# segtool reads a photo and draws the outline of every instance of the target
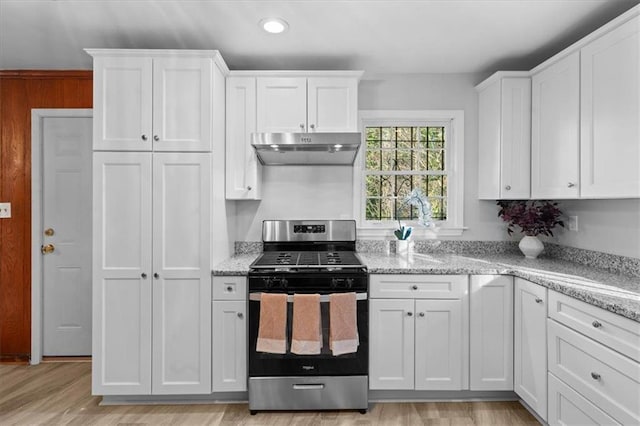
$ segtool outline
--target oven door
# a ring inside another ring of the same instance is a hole
[[[357,293],[357,325],[359,344],[357,352],[336,356],[332,355],[329,345],[329,303],[321,300],[320,305],[323,343],[321,353],[316,355],[298,355],[290,352],[292,329],[293,308],[292,297],[287,305],[287,350],[285,354],[277,354],[257,352],[256,347],[260,317],[260,310],[259,293],[249,293],[249,377],[299,376],[337,376],[368,375],[368,303],[367,292]]]

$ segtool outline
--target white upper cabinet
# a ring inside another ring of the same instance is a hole
[[[226,83],[226,199],[242,199],[257,200],[261,198],[262,167],[251,144],[251,136],[256,130],[256,77],[229,76]]]
[[[261,76],[257,78],[257,132],[357,132],[358,94],[358,83],[361,72],[341,72],[344,76],[329,76],[328,71],[324,77],[319,73],[312,76]]]
[[[637,16],[590,43],[581,49],[580,69],[581,73],[581,196],[585,198],[640,198],[640,17]]]
[[[555,198],[578,198],[580,186],[579,164],[580,128],[580,71],[579,52],[574,52],[532,76],[532,132],[531,195],[532,199]]]
[[[216,51],[121,50],[115,49],[87,49],[94,58],[94,150],[113,151],[187,151],[206,152],[212,150],[213,84],[222,81],[219,77],[226,66]]]
[[[530,154],[531,136],[531,80],[526,72],[498,72],[476,87],[479,92],[479,155],[478,198],[483,199],[528,199],[530,195],[530,170],[531,158]]]

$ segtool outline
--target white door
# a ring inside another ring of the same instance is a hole
[[[226,300],[224,301],[213,301],[213,327],[212,331],[213,347],[212,365],[213,371],[212,392],[246,391],[247,385],[247,332],[246,309],[247,302],[243,300]]]
[[[357,131],[358,95],[358,80],[354,78],[336,78],[328,77],[322,78],[308,78],[308,132],[352,132]]]
[[[580,96],[580,73],[579,52],[575,52],[553,64],[532,77],[532,111],[531,172],[531,198],[578,198],[579,190]]]
[[[213,115],[212,107],[213,79],[213,61],[208,58],[153,58],[153,151],[210,151],[212,146],[212,134],[211,123]]]
[[[257,132],[307,132],[307,91],[306,78],[300,78],[258,77],[257,82]]]
[[[152,58],[106,57],[95,57],[94,62],[94,86],[93,93],[94,115],[94,135],[93,140],[94,150],[111,150],[150,151],[152,138]]]
[[[370,389],[414,389],[414,299],[372,299],[369,304],[370,314],[370,352],[369,383]]]
[[[94,152],[93,175],[93,328],[92,391],[94,395],[142,395],[151,393],[151,322],[152,316],[151,227],[151,153],[115,152]]]
[[[43,196],[42,219],[43,226],[42,245],[54,251],[43,254],[43,356],[91,356],[91,185],[92,121],[91,117],[45,117],[41,120],[43,167],[42,180]]]
[[[153,153],[153,160],[153,376],[153,394],[194,394],[211,392],[211,220],[210,210],[211,188],[211,154],[201,153]]]
[[[513,277],[500,275],[473,275],[470,281],[470,390],[513,390]]]
[[[415,305],[416,316],[415,325],[415,390],[462,390],[463,384],[463,365],[467,358],[464,356],[463,343],[462,299],[455,300],[416,300]]]

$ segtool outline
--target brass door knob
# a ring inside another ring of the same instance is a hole
[[[44,231],[44,235],[47,236],[53,236],[55,232],[54,231],[52,228],[48,228]]]
[[[47,244],[41,246],[41,250],[42,254],[49,254],[54,252],[55,250],[55,248],[53,244]]]

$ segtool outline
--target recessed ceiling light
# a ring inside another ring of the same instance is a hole
[[[288,23],[282,19],[278,18],[267,18],[260,21],[260,25],[267,33],[277,34],[285,32],[288,28]]]

